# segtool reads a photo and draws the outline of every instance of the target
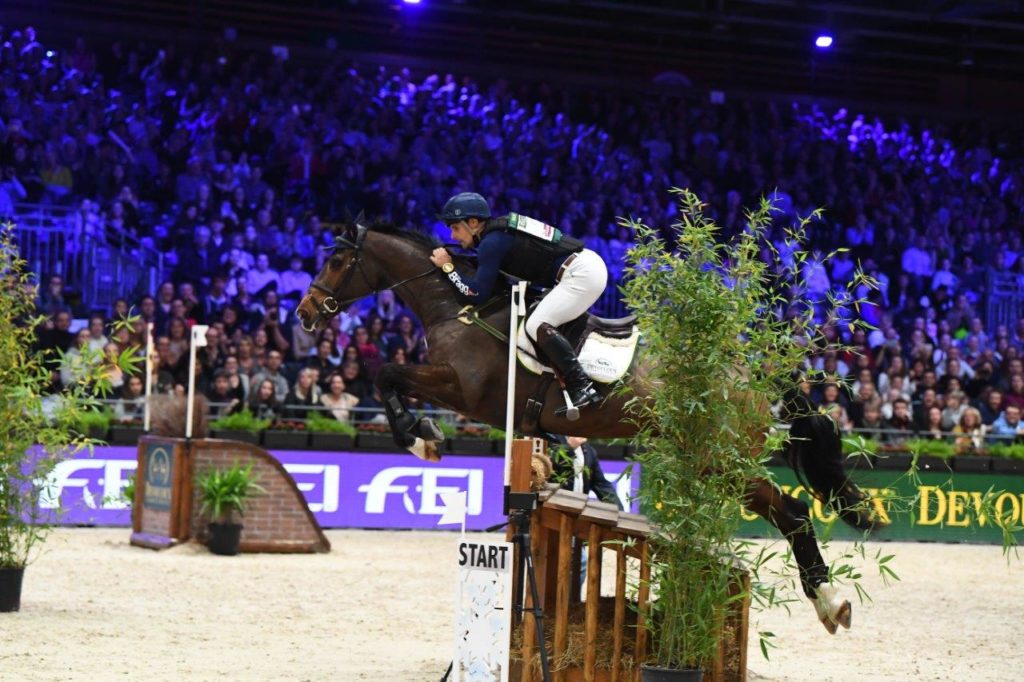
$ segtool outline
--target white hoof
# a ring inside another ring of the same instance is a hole
[[[819,619],[823,625],[830,634],[835,634],[839,626],[850,629],[852,620],[852,606],[849,601],[840,597],[835,587],[828,584],[821,584],[816,591],[816,598],[812,601]]]
[[[441,458],[438,452],[436,443],[433,441],[426,441],[417,437],[415,443],[407,449],[417,457],[422,460],[433,462],[440,462]]]

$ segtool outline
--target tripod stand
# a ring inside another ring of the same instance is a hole
[[[549,682],[550,678],[549,663],[544,642],[543,609],[540,600],[531,546],[531,537],[530,530],[533,512],[537,509],[537,492],[507,492],[507,502],[510,528],[512,532],[512,543],[518,550],[514,581],[515,589],[513,596],[513,613],[518,614],[525,630],[525,615],[528,610],[534,616],[536,643],[539,652],[543,682]],[[531,605],[528,609],[525,604],[525,591],[528,587],[530,591]],[[527,666],[532,662],[524,660],[522,665]]]

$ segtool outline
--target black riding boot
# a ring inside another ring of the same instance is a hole
[[[553,326],[543,322],[538,329],[538,343],[548,358],[565,380],[567,392],[571,401],[575,407],[580,408],[599,402],[601,397],[580,365],[577,357],[568,341]]]

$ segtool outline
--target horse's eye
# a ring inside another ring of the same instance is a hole
[[[336,255],[330,258],[327,263],[328,267],[332,270],[336,270],[340,268],[343,263],[343,257]]]

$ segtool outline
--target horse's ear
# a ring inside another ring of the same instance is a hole
[[[361,210],[357,217],[355,219],[355,225],[357,228],[365,226],[366,222],[365,211]]]

